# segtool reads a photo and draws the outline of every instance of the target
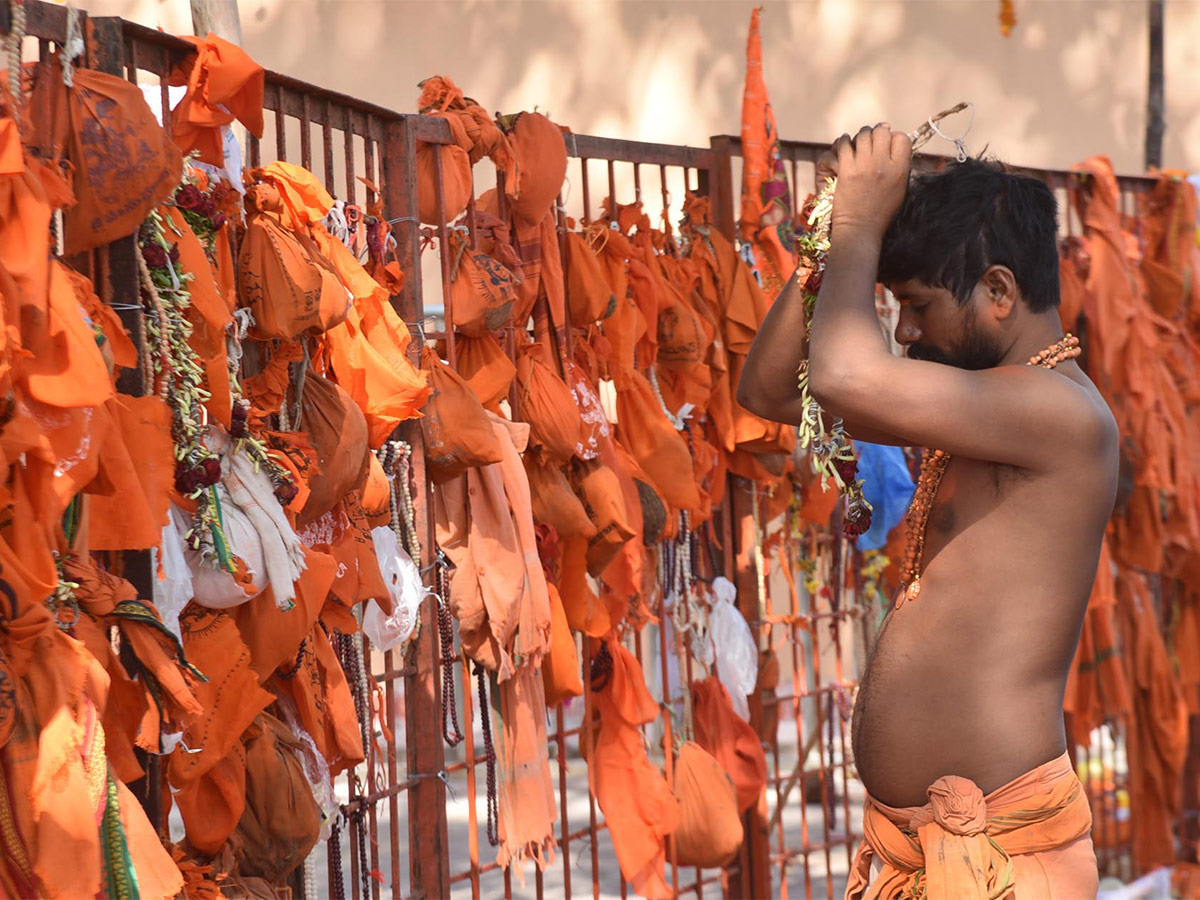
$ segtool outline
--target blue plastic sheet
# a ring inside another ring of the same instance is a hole
[[[873,508],[871,528],[857,538],[857,548],[861,551],[878,549],[884,545],[891,530],[902,520],[915,491],[915,486],[908,469],[903,451],[900,447],[880,445],[855,441],[854,445],[859,454],[859,476],[863,482],[863,495]]]

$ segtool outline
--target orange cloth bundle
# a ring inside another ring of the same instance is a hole
[[[48,305],[42,307],[47,313],[43,316],[17,316],[8,326],[13,330],[20,323],[21,344],[26,352],[16,358],[16,385],[29,397],[55,407],[98,407],[114,397],[114,389],[94,333],[81,312],[77,281],[61,261],[53,260],[48,271]]]
[[[536,452],[527,452],[524,456],[524,464],[529,481],[534,519],[551,526],[560,538],[580,537],[588,540],[595,535],[597,530],[580,501],[572,491],[566,476],[557,463],[543,458]]]
[[[484,109],[471,98],[467,98],[449,77],[435,75],[420,82],[421,93],[418,99],[418,109],[421,114],[445,118],[449,123],[456,142],[469,152],[472,165],[488,155],[500,170],[511,176],[513,172],[514,158],[507,138]],[[510,186],[510,192],[515,189],[515,184]]]
[[[616,473],[607,465],[594,461],[581,467],[577,491],[596,530],[596,534],[587,540],[587,570],[589,574],[598,575],[606,569],[624,544],[637,534],[632,525],[620,481]]]
[[[590,786],[605,817],[622,874],[637,893],[649,898],[665,898],[673,895],[664,878],[666,836],[675,832],[680,822],[680,807],[660,771],[648,761],[640,727],[659,717],[659,706],[646,688],[644,674],[636,658],[610,634],[602,642],[611,665],[607,678],[592,683],[592,696],[601,726],[588,756]]]
[[[490,411],[497,412],[499,400],[507,398],[511,384],[516,375],[516,367],[491,334],[478,338],[463,338],[457,341],[457,370],[468,383],[484,407]]]
[[[241,873],[277,882],[301,864],[316,842],[320,831],[321,815],[298,755],[304,752],[303,745],[284,723],[265,712],[260,714],[245,734],[245,808],[232,838]]]
[[[449,311],[452,325],[466,335],[477,337],[501,329],[511,320],[517,289],[517,279],[505,266],[485,253],[472,250],[457,232],[453,232],[448,251],[454,261],[451,270]]]
[[[545,116],[535,112],[523,112],[499,118],[500,128],[507,134],[517,162],[517,187],[510,203],[514,216],[528,225],[536,225],[542,222],[561,190],[567,171],[567,154],[562,129]]]
[[[240,740],[227,755],[206,772],[174,793],[173,798],[183,820],[188,842],[200,852],[210,855],[216,854],[235,829],[245,810],[246,795],[245,748]]]
[[[290,697],[297,709],[299,723],[312,738],[334,776],[362,762],[365,757],[361,733],[349,684],[323,624],[319,621],[311,630],[297,653],[295,662],[285,663],[272,678],[271,686],[280,695]]]
[[[370,454],[366,422],[359,408],[343,388],[309,370],[304,376],[299,425],[309,437],[316,452],[318,469],[308,480],[310,496],[298,518],[299,523],[310,522],[333,508],[347,492],[360,488],[365,483],[369,469]]]
[[[472,187],[472,168],[468,152],[456,143],[441,145],[417,141],[417,164],[418,210],[420,222],[432,224],[449,223],[462,214],[470,202]],[[439,221],[437,205],[437,193],[436,168],[439,156],[441,165],[442,179],[443,219]]]
[[[167,772],[172,785],[180,787],[201,776],[229,754],[245,729],[275,698],[260,687],[251,665],[250,653],[240,637],[234,619],[226,613],[189,604],[180,618],[184,650],[189,661],[210,680],[194,687],[194,694],[205,710],[184,730],[184,743],[196,752],[187,752],[181,747],[170,755]]]
[[[674,793],[679,803],[680,816],[679,826],[674,833],[677,864],[704,867],[725,867],[735,858],[743,839],[743,828],[737,804],[737,793],[727,774],[714,757],[690,740],[680,748],[674,770]]]
[[[408,330],[381,289],[369,297],[354,300],[346,320],[326,333],[324,337],[332,369],[340,385],[350,394],[366,416],[371,447],[378,448],[387,440],[400,422],[417,417],[430,392],[427,376],[414,366],[407,356],[411,338]]]
[[[240,47],[211,33],[204,38],[189,36],[182,38],[196,45],[197,53],[187,58],[171,72],[169,84],[187,86],[184,97],[172,112],[171,122],[172,138],[183,152],[199,151],[200,160],[220,168],[225,163],[221,127],[238,120],[257,138],[263,135],[263,96],[265,80],[264,70]]]
[[[571,390],[550,367],[545,345],[535,341],[521,348],[517,358],[518,416],[531,424],[530,440],[533,445],[541,448],[551,459],[561,462],[573,457],[582,427],[580,415]]]
[[[592,248],[592,241],[602,244],[607,238],[608,230],[596,225],[588,230],[587,237],[568,230],[565,236],[566,294],[571,324],[577,328],[606,317],[615,309],[616,299],[610,286],[605,279],[598,252]]]
[[[351,299],[333,266],[307,233],[289,228],[285,223],[285,204],[279,189],[271,183],[253,185],[246,194],[247,226],[238,259],[238,290],[242,303],[251,309],[255,319],[254,336],[287,340],[302,334],[326,331],[346,318]]]
[[[744,812],[757,802],[766,785],[767,771],[765,756],[758,736],[750,725],[734,711],[727,689],[715,675],[706,679],[692,682],[693,718],[696,743],[716,758],[731,778],[737,790],[738,808]]]
[[[422,349],[421,360],[422,370],[429,373],[429,384],[433,392],[426,404],[421,422],[425,445],[426,461],[433,481],[438,484],[460,475],[468,469],[500,462],[502,453],[487,413],[467,382],[439,358],[431,347]]]
[[[135,233],[152,210],[173,194],[182,177],[182,158],[178,149],[158,124],[139,87],[121,78],[81,67],[74,70],[73,86],[68,90],[71,130],[68,155],[74,166],[74,192],[76,204],[64,212],[63,244],[68,255],[98,247]]]
[[[692,459],[687,444],[666,415],[647,380],[639,372],[628,372],[627,387],[617,390],[617,436],[624,447],[653,480],[655,487],[672,507],[679,510],[697,510],[700,506],[700,497],[692,471]]]
[[[171,411],[161,399],[153,396],[135,397],[119,394],[111,402],[96,410],[95,422],[108,418],[108,436],[101,451],[99,476],[87,486],[90,550],[144,549],[157,546],[161,540],[161,529],[166,523],[175,470],[171,430]]]
[[[551,618],[550,648],[543,660],[541,672],[547,707],[553,707],[569,697],[583,696],[578,650],[559,593],[554,584],[548,582]]]

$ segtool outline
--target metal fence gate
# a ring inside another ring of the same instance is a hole
[[[769,501],[752,482],[732,476],[724,504],[712,522],[713,571],[736,582],[740,606],[760,646],[779,660],[778,684],[762,684],[751,700],[751,720],[766,746],[769,776],[764,799],[746,816],[746,838],[737,861],[725,870],[684,869],[668,843],[668,881],[679,895],[839,897],[859,835],[856,815],[862,796],[849,751],[849,717],[857,677],[882,610],[868,589],[862,556],[837,532],[802,527],[792,512],[768,522]],[[478,741],[480,716],[465,658],[438,646],[436,600],[428,598],[421,609],[423,626],[407,657],[367,652],[370,670],[386,697],[366,764],[339,779],[345,845],[324,855],[328,895],[384,897],[628,895],[575,744],[593,714],[588,678],[583,698],[554,710],[548,736],[558,802],[558,861],[523,887],[491,858],[477,802],[487,758]],[[247,140],[247,164],[289,159],[313,170],[333,196],[365,209],[379,198],[390,221],[407,279],[396,306],[414,334],[414,347],[440,340],[453,361],[455,336],[442,324],[449,319],[447,228],[440,195],[438,222],[421,224],[417,214],[416,142],[451,143],[444,120],[400,113],[268,71],[264,102],[267,138]],[[716,227],[733,240],[740,180],[740,140],[720,135],[701,149],[568,134],[569,171],[558,220],[602,221],[599,199],[641,200],[668,223],[678,219],[686,191],[710,196]],[[139,82],[160,85],[160,113],[169,109],[165,76],[193,47],[180,39],[121,19],[80,15],[77,24],[86,40],[86,65]],[[663,705],[662,720],[646,730],[647,741],[671,780],[673,759],[669,659],[677,653],[667,628],[649,625],[633,637],[633,646]],[[131,238],[70,262],[92,277],[106,302],[130,308],[139,301]],[[1122,723],[1112,723],[1077,753],[1086,763],[1101,758],[1108,768],[1087,786],[1101,812],[1108,809],[1127,778]],[[36,0],[26,0],[26,59],[41,59],[67,39],[68,9]],[[428,575],[435,552],[431,492],[420,453],[414,454],[421,569]],[[802,208],[822,144],[782,142],[781,151],[790,168],[794,210]],[[444,685],[453,686],[466,736],[462,747],[449,750],[438,729]],[[1128,837],[1097,834],[1102,872],[1132,875]],[[161,771],[152,761],[139,792],[149,809],[160,809]],[[149,591],[151,572],[144,554],[127,562],[126,573],[139,589]],[[1127,178],[1120,182],[1129,208],[1152,180]],[[1071,173],[1037,171],[1061,194]],[[476,187],[499,177],[486,161],[475,169]],[[11,6],[0,0],[0,33],[11,29]],[[679,678],[692,679],[692,660],[684,650]],[[419,448],[420,430],[410,425],[400,436]],[[589,667],[588,640],[579,647],[585,673]],[[141,394],[137,375],[121,389]],[[569,326],[554,336],[570,345]],[[440,155],[435,154],[437,185],[441,189]],[[443,680],[443,657],[454,671]]]

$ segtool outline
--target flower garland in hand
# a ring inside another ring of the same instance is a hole
[[[863,495],[861,480],[857,478],[857,455],[840,418],[833,417],[829,429],[825,425],[825,415],[819,403],[810,394],[808,384],[808,359],[803,359],[799,368],[798,383],[804,410],[804,417],[798,429],[798,439],[801,446],[810,450],[814,469],[820,478],[822,489],[827,491],[831,478],[845,495],[847,503],[843,523],[843,533],[850,538],[855,538],[870,529],[872,508]],[[798,236],[800,262],[795,278],[805,274],[801,283],[805,304],[806,332],[811,332],[812,319],[830,247],[830,225],[836,179],[830,178],[816,199],[804,207],[805,228]]]
[[[828,429],[825,424],[825,412],[808,390],[808,361],[805,357],[798,370],[798,384],[805,412],[798,430],[798,439],[801,446],[811,450],[814,469],[821,479],[822,489],[826,489],[830,478],[844,494],[847,502],[842,528],[847,537],[855,538],[870,529],[872,508],[863,495],[861,480],[857,478],[857,454],[840,418],[834,416]],[[816,198],[805,206],[802,215],[806,227],[798,235],[800,260],[794,277],[801,282],[805,302],[806,336],[811,335],[812,318],[820,289],[830,247],[830,230],[836,179],[829,178]],[[914,152],[936,134],[955,144],[960,162],[966,157],[962,138],[950,139],[937,128],[938,121],[972,106],[964,101],[934,116],[909,135]]]

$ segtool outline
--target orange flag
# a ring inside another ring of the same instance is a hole
[[[779,147],[776,123],[763,76],[763,62],[759,22],[761,7],[752,11],[747,48],[747,69],[743,98],[742,121],[743,175],[741,229],[742,240],[753,246],[756,267],[760,277],[761,286],[769,301],[777,295],[797,264],[794,256],[795,240],[791,197]]]

